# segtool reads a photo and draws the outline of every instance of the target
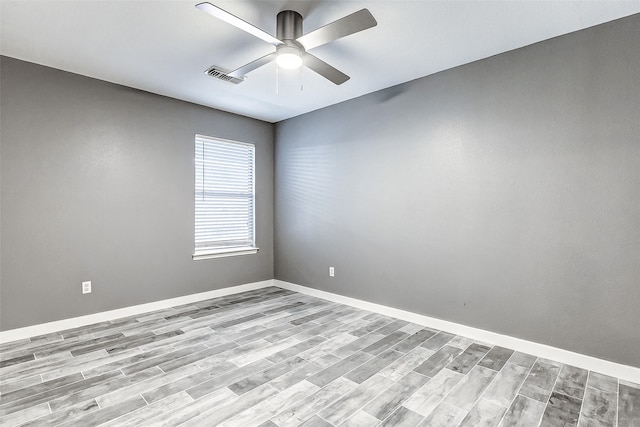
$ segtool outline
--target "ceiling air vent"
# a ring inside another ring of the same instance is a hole
[[[229,71],[217,66],[212,66],[204,72],[211,77],[228,82],[235,84],[238,84],[244,81],[244,79],[233,77],[228,75]]]

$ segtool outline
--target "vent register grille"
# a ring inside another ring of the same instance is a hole
[[[208,76],[224,81],[235,84],[239,84],[245,80],[238,78],[228,75],[229,71],[217,66],[213,66],[208,69],[205,72]]]

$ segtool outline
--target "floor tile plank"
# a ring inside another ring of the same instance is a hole
[[[64,386],[31,395],[22,399],[5,404],[0,406],[0,417],[17,411],[22,410],[41,403],[55,401],[55,399],[64,399],[68,396],[74,393],[80,393],[116,379],[125,377],[118,371],[114,371],[89,379],[65,385]],[[78,399],[78,401],[87,399]]]
[[[617,420],[617,413],[618,397],[617,393],[607,392],[593,388],[588,387],[584,396],[583,407],[580,416],[578,426],[581,427],[595,426],[610,427],[615,427]]]
[[[292,406],[283,411],[270,419],[280,427],[291,427],[299,425],[312,417],[318,412],[342,396],[346,395],[358,385],[341,377],[299,402],[295,402]]]
[[[412,395],[421,387],[429,381],[429,378],[415,372],[411,372],[393,384],[383,392],[376,397],[363,408],[363,411],[373,416],[381,421],[385,419],[390,415]]]
[[[153,367],[130,376],[119,376],[107,381],[98,383],[89,387],[85,387],[71,394],[66,394],[49,401],[52,411],[58,411],[67,408],[75,403],[97,397],[103,395],[111,390],[116,390],[115,392],[121,388],[144,381],[148,379],[162,375],[162,371],[157,367]]]
[[[305,422],[299,425],[299,427],[334,427],[334,426],[321,418],[319,416],[315,415],[309,419]]]
[[[546,403],[551,393],[561,368],[539,360],[534,365],[522,386],[519,392],[521,395]]]
[[[393,362],[378,373],[383,376],[395,381],[399,380],[413,370],[431,356],[434,352],[421,347],[416,347],[399,359]]]
[[[390,386],[393,382],[383,377],[377,376],[373,376],[340,398],[335,402],[318,413],[324,419],[334,425],[338,425],[354,414],[370,401]]]
[[[465,376],[463,375],[446,369],[439,372],[428,382],[414,393],[403,405],[407,408],[423,416],[428,416]]]
[[[588,378],[587,386],[606,392],[614,393],[618,393],[618,380],[617,378],[591,371]]]
[[[320,387],[323,387],[339,377],[340,377],[361,365],[371,359],[372,359],[372,356],[366,353],[359,352],[345,358],[314,375],[308,378],[308,381]]]
[[[523,367],[527,369],[531,369],[538,357],[532,355],[516,351],[507,362]]]
[[[130,399],[107,408],[91,412],[80,417],[62,424],[60,426],[88,426],[101,424],[117,418],[143,407],[146,406],[146,402],[139,395]]]
[[[423,328],[418,331],[414,333],[407,338],[401,342],[394,348],[395,350],[403,353],[407,353],[420,345],[430,338],[434,336],[437,332],[434,330],[427,328]]]
[[[269,368],[274,365],[264,359],[253,363],[225,373],[194,385],[186,389],[187,393],[195,399],[199,399],[206,395],[228,386],[240,380],[248,377]],[[199,375],[196,375],[197,380],[201,378]],[[192,377],[186,377],[190,379]]]
[[[410,427],[418,425],[424,418],[424,417],[410,410],[403,406],[398,407],[392,414],[381,423],[380,426],[387,427]]]
[[[105,408],[129,399],[137,395],[141,395],[146,392],[191,375],[199,374],[202,372],[200,368],[194,365],[188,365],[170,372],[165,375],[157,375],[139,382],[110,391],[95,398],[101,408]]]
[[[0,417],[0,425],[7,426],[18,426],[33,420],[44,416],[50,414],[50,409],[47,403],[39,403],[39,404],[26,407],[14,412],[4,415]]]
[[[50,391],[60,387],[78,382],[84,380],[82,374],[77,373],[64,377],[40,383],[8,393],[3,393],[0,397],[0,406],[1,406],[14,401],[28,398],[31,396]]]
[[[297,357],[274,365],[262,371],[229,385],[229,389],[238,395],[242,395],[269,382],[270,381],[296,369],[309,362],[304,359]]]
[[[301,382],[270,397],[255,405],[248,408],[220,424],[220,427],[252,427],[261,425],[275,415],[289,407],[293,402],[297,402],[308,397],[318,390],[319,388],[305,381]]]
[[[377,355],[388,349],[393,346],[399,343],[408,337],[407,333],[399,331],[396,331],[391,333],[383,338],[377,341],[362,349],[363,353],[364,351],[373,355]]]
[[[453,361],[462,351],[460,348],[445,345],[437,351],[425,361],[413,370],[425,376],[431,377],[435,376],[439,371],[443,369]]]
[[[385,336],[381,334],[375,333],[370,333],[350,342],[342,347],[337,349],[332,353],[341,358],[344,358],[350,356],[355,353],[363,349],[380,340],[385,338]]]
[[[18,390],[36,385],[42,383],[42,377],[39,375],[34,375],[34,376],[22,378],[13,379],[6,377],[0,377],[3,381],[0,381],[0,397],[4,396],[4,395]]]
[[[551,396],[545,410],[540,426],[548,427],[557,426],[568,427],[577,425],[581,407],[582,401],[574,397],[568,396],[554,391]]]
[[[495,371],[500,371],[505,364],[514,353],[514,350],[509,349],[498,346],[494,346],[487,354],[477,365],[491,369]]]
[[[209,394],[206,395],[201,398],[177,408],[168,414],[162,414],[145,422],[149,426],[153,426],[172,427],[180,425],[198,416],[206,411],[216,407],[222,407],[236,400],[237,396],[226,387],[222,387]]]
[[[370,360],[366,363],[356,368],[345,375],[346,378],[357,383],[362,383],[374,375],[394,361],[400,358],[403,354],[393,350],[389,350],[384,352]]]
[[[22,425],[22,427],[34,427],[60,425],[60,424],[74,420],[92,412],[99,410],[100,408],[94,398],[89,400],[76,403],[60,411],[57,411],[43,417],[35,419],[28,423]]]
[[[216,405],[200,413],[188,421],[184,423],[184,427],[199,427],[204,425],[217,426],[236,415],[257,405],[272,396],[279,392],[268,384],[264,384],[253,389],[224,405]]]
[[[481,398],[477,402],[472,409],[462,421],[459,427],[492,427],[497,426],[508,408],[491,401]]]
[[[497,373],[493,370],[478,365],[471,370],[454,388],[443,401],[455,407],[462,409],[466,412],[470,411],[475,403],[493,380]]]
[[[427,340],[420,346],[430,350],[435,351],[439,350],[441,348],[455,337],[455,335],[446,332],[440,331],[438,333]]]
[[[472,343],[448,365],[445,367],[459,373],[466,374],[488,353],[491,348],[487,346],[475,343]],[[451,345],[450,341],[449,345]]]
[[[355,414],[343,422],[339,427],[369,427],[374,426],[378,424],[378,420],[373,416],[362,411],[360,411]]]
[[[441,402],[420,425],[420,427],[434,426],[449,427],[455,427],[459,425],[466,416],[468,412],[444,402]]]
[[[545,404],[541,402],[524,396],[518,395],[514,400],[506,413],[499,426],[502,427],[522,427],[537,426],[539,423],[545,410]]]
[[[588,371],[583,369],[568,365],[564,365],[561,369],[555,385],[554,390],[565,395],[577,398],[578,399],[582,399],[584,394],[588,375]]]
[[[497,404],[505,408],[509,407],[525,380],[529,371],[528,369],[518,365],[507,363],[502,370],[498,372],[490,386],[486,390],[482,396],[486,400]]]
[[[619,388],[618,419],[619,427],[637,427],[640,423],[640,386],[636,388],[626,384],[620,383]]]

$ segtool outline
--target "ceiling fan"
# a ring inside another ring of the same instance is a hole
[[[376,26],[377,22],[371,13],[366,9],[362,9],[308,33],[303,35],[302,30],[303,18],[299,13],[291,10],[285,10],[278,13],[276,23],[276,37],[216,6],[208,2],[204,2],[196,5],[198,9],[207,13],[259,38],[276,47],[276,51],[255,60],[228,73],[229,78],[243,79],[246,74],[274,60],[280,67],[291,69],[304,65],[338,86],[351,78],[307,51],[338,39],[361,31]]]

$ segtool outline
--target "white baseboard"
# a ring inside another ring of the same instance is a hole
[[[282,288],[320,298],[374,312],[451,333],[464,336],[475,340],[512,349],[539,357],[554,360],[558,362],[605,374],[636,383],[640,383],[640,368],[620,364],[550,346],[488,331],[407,311],[365,301],[278,280],[274,280],[274,285]]]
[[[0,332],[0,343],[10,342],[35,336],[116,319],[128,316],[142,314],[171,307],[258,289],[274,286],[393,317],[494,345],[498,345],[536,356],[594,371],[635,383],[640,383],[640,368],[620,364],[546,345],[508,336],[415,313],[328,292],[278,280],[267,280],[257,282],[143,304],[72,318]]]
[[[124,317],[146,313],[171,307],[229,295],[263,288],[273,286],[275,282],[271,279],[264,281],[251,283],[168,299],[93,314],[15,329],[4,331],[0,331],[0,343],[9,342],[49,333],[88,325],[100,322],[113,320]]]

